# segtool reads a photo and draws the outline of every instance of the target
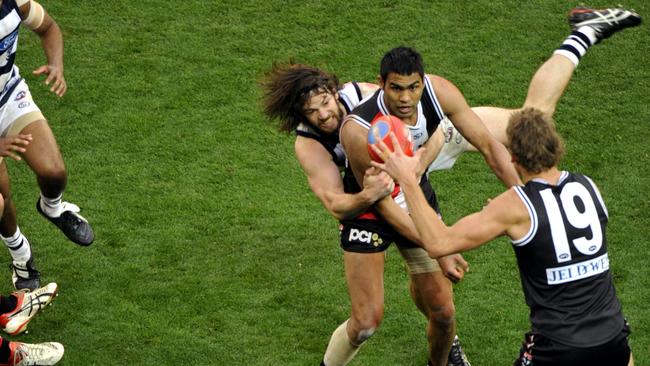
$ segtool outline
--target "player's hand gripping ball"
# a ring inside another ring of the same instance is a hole
[[[372,121],[371,126],[368,132],[368,151],[372,160],[377,162],[382,163],[383,159],[375,153],[375,152],[370,146],[378,142],[376,134],[382,142],[383,141],[390,150],[395,151],[390,136],[390,132],[393,132],[401,148],[407,156],[413,156],[413,146],[411,134],[409,133],[408,128],[398,117],[391,115],[382,115],[377,117]]]

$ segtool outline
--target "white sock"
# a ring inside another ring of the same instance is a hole
[[[49,198],[45,196],[41,193],[40,196],[40,206],[42,210],[47,216],[52,217],[59,217],[62,212],[62,194],[55,198]]]
[[[345,366],[355,357],[360,347],[352,345],[347,333],[347,326],[348,320],[347,320],[339,326],[333,333],[324,356],[323,362],[327,366]]]
[[[26,237],[22,233],[18,227],[16,231],[12,236],[7,238],[0,235],[0,237],[5,243],[5,244],[9,250],[11,255],[14,262],[26,263],[31,256],[31,249],[30,244]]]
[[[591,27],[587,26],[583,26],[572,32],[572,34],[567,37],[562,44],[554,53],[567,57],[571,61],[577,66],[582,58],[586,53],[588,48],[597,42],[597,38],[595,30]]]

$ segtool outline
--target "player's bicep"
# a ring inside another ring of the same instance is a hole
[[[315,140],[299,137],[295,145],[295,150],[297,158],[307,178],[309,186],[314,193],[325,205],[329,210],[329,202],[332,194],[343,193],[343,187],[340,173],[329,152],[317,142]]]
[[[525,208],[519,206],[520,202],[512,194],[516,194],[510,190],[497,197],[479,212],[472,214],[461,219],[451,227],[449,241],[457,240],[464,250],[475,248],[496,238],[503,235],[507,235],[510,230],[521,222],[526,216]]]
[[[470,107],[460,90],[451,82],[439,76],[429,75],[444,112],[452,122],[454,126],[461,134],[466,139],[479,150],[485,152],[488,148],[491,135],[481,119]]]

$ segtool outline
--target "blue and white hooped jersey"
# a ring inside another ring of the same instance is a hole
[[[20,79],[19,71],[18,67],[14,65],[15,58],[18,42],[19,28],[22,21],[20,16],[19,9],[15,1],[2,1],[0,8],[0,90],[2,90],[0,97],[0,106],[6,102],[6,95],[10,94],[12,89]]]
[[[330,154],[335,162],[341,169],[345,167],[346,157],[344,150],[340,142],[338,133],[331,135],[323,135],[318,130],[307,123],[305,122],[299,124],[296,130],[296,134],[300,136],[314,139],[322,144]],[[339,102],[344,106],[346,113],[350,113],[360,102],[362,98],[361,90],[356,82],[351,82],[344,84],[343,88],[338,91],[339,97]]]

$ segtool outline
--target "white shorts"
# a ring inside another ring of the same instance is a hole
[[[24,127],[33,122],[43,119],[45,119],[41,111],[34,102],[28,87],[24,80],[21,79],[18,84],[11,93],[5,104],[0,107],[0,136],[4,137],[8,135],[18,134]]]
[[[447,170],[452,168],[460,155],[467,150],[469,143],[453,125],[451,121],[447,118],[444,118],[440,123],[438,127],[442,132],[444,136],[444,143],[439,153],[436,158],[431,164],[427,170],[427,174],[435,170]]]

